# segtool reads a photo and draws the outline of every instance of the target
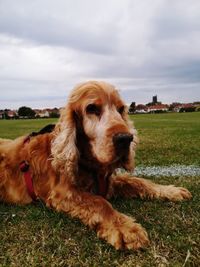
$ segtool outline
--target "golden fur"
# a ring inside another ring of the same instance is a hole
[[[6,202],[22,204],[32,203],[32,199],[28,194],[23,175],[19,168],[20,161],[25,160],[29,162],[33,180],[34,190],[38,198],[45,202],[47,206],[69,214],[80,219],[83,223],[96,230],[99,237],[105,240],[117,249],[123,248],[136,249],[146,246],[149,242],[146,231],[131,218],[115,210],[107,200],[116,194],[125,197],[158,198],[176,201],[188,199],[192,196],[187,189],[171,186],[159,185],[145,179],[133,177],[128,174],[120,174],[116,172],[116,168],[123,168],[129,171],[134,169],[134,153],[137,140],[137,134],[131,122],[129,121],[126,108],[117,91],[112,85],[102,82],[91,81],[77,86],[72,92],[57,124],[53,132],[31,137],[30,142],[24,143],[25,137],[20,137],[14,140],[8,140],[0,139],[0,199]],[[113,143],[113,137],[119,133],[133,135],[133,141],[125,152],[116,151],[116,147]],[[109,179],[109,190],[104,197],[94,193],[94,175],[100,180]]]

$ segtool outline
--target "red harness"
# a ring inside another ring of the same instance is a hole
[[[29,166],[28,162],[24,160],[24,161],[21,162],[19,166],[22,173],[23,171],[24,175],[24,178],[27,189],[27,190],[29,194],[33,201],[34,199],[34,202],[37,198],[37,197],[34,190],[32,177]],[[29,136],[25,138],[24,143],[25,144],[30,142],[30,138]]]

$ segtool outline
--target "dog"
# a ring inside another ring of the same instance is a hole
[[[135,151],[138,140],[136,131],[128,116],[128,110],[115,87],[105,82],[90,81],[74,87],[70,95],[66,106],[63,110],[57,124],[45,128],[38,133],[20,137],[14,140],[0,139],[0,200],[9,203],[28,204],[39,198],[49,207],[68,214],[79,219],[89,227],[96,230],[98,237],[105,240],[117,249],[131,249],[136,250],[149,244],[148,235],[144,228],[132,218],[115,210],[108,200],[114,196],[133,198],[138,197],[142,198],[178,201],[191,198],[191,194],[186,188],[156,184],[149,180],[135,177],[130,174],[134,168],[134,159]],[[119,172],[119,168],[124,168],[127,172]]]

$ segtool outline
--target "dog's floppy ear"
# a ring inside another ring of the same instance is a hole
[[[74,117],[74,112],[70,104],[68,104],[63,111],[62,110],[61,116],[55,129],[55,136],[52,142],[51,151],[53,157],[52,164],[56,171],[58,171],[63,174],[66,174],[69,179],[74,179],[77,166],[78,154],[78,150],[76,146],[76,125]]]

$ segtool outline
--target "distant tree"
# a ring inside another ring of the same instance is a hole
[[[59,113],[55,112],[51,112],[49,116],[51,118],[59,118],[60,114],[59,116]]]
[[[161,105],[162,103],[163,102],[158,102],[158,100],[156,103],[152,102],[147,103],[146,106],[147,106],[150,107],[148,106]]]
[[[190,107],[181,108],[179,112],[181,113],[184,112],[194,112],[196,108],[192,106]]]
[[[134,102],[132,102],[129,108],[129,113],[134,113],[136,108],[136,103]]]
[[[8,110],[4,110],[3,118],[5,119],[9,119],[8,112]]]
[[[19,117],[21,117],[34,118],[35,116],[35,111],[30,108],[30,107],[23,106],[19,108],[18,113]]]
[[[9,119],[8,112],[11,110],[9,109],[5,109],[3,115],[4,120],[5,119]]]

